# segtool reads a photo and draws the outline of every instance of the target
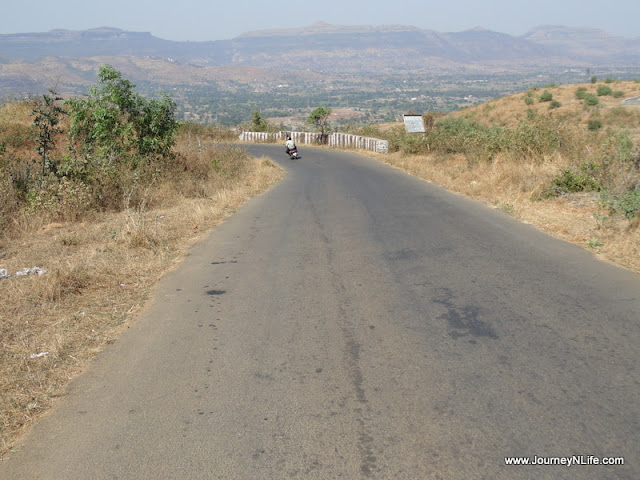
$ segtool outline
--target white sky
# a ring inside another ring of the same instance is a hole
[[[155,36],[169,40],[187,40],[196,41],[230,39],[246,31],[291,27],[303,27],[319,21],[340,25],[407,25],[444,32],[455,32],[477,27],[514,35],[522,35],[532,28],[541,25],[556,25],[599,28],[613,34],[630,38],[640,38],[640,1],[636,0],[441,0],[305,0],[281,2],[271,2],[264,0],[152,0],[114,0],[95,2],[84,0],[32,0],[5,2],[0,15],[0,34],[34,32],[44,32],[54,29],[82,30],[106,26],[125,30],[150,32]]]

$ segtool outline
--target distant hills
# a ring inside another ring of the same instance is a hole
[[[408,26],[343,26],[317,23],[304,28],[250,32],[229,40],[201,42],[184,42],[164,40],[145,32],[131,32],[107,27],[82,31],[54,30],[44,33],[0,34],[0,93],[40,89],[57,78],[59,83],[79,86],[94,80],[97,64],[118,61],[130,65],[134,80],[147,79],[166,84],[207,82],[221,74],[221,68],[234,67],[237,74],[246,75],[246,70],[237,67],[266,69],[278,75],[293,71],[307,71],[341,75],[391,75],[399,73],[442,74],[486,74],[500,72],[530,72],[542,68],[589,68],[605,65],[618,68],[637,67],[640,63],[640,38],[630,39],[615,36],[599,29],[544,26],[535,28],[523,36],[514,36],[478,28],[461,32],[445,33]]]

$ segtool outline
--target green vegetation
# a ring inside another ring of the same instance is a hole
[[[586,93],[584,97],[585,104],[588,106],[596,106],[599,104],[599,100],[597,96],[593,94],[589,93]]]
[[[598,180],[594,176],[600,166],[588,163],[583,163],[577,170],[572,168],[565,169],[557,176],[553,180],[547,194],[551,196],[556,196],[567,193],[588,192],[599,191],[603,188]]]
[[[329,129],[329,125],[328,121],[330,116],[332,112],[332,109],[324,106],[319,106],[311,112],[308,118],[306,123],[312,126],[323,136],[328,133]]]
[[[254,110],[252,117],[251,123],[241,125],[240,127],[244,130],[255,132],[264,132],[275,133],[287,129],[282,125],[277,125],[273,123],[268,121],[258,110]]]
[[[552,101],[553,97],[553,95],[551,92],[545,91],[540,95],[539,100],[541,102],[548,102]]]
[[[54,167],[51,162],[49,156],[50,151],[55,148],[55,142],[53,138],[55,134],[62,133],[62,130],[58,127],[61,116],[67,113],[59,104],[62,99],[55,91],[49,90],[50,95],[45,94],[31,114],[35,116],[34,121],[34,125],[37,129],[37,144],[36,149],[41,157],[42,163],[42,176],[45,176],[47,170],[52,170]]]
[[[600,119],[590,119],[588,123],[588,128],[590,131],[594,131],[598,130],[602,128],[602,123]]]
[[[597,95],[600,96],[605,96],[612,95],[613,91],[610,86],[604,85],[602,85],[597,88]]]
[[[156,99],[147,99],[135,92],[135,86],[109,65],[100,68],[98,84],[91,88],[88,97],[71,99],[64,102],[54,90],[38,99],[3,107],[14,110],[7,118],[19,118],[23,112],[30,110],[33,120],[31,125],[23,121],[4,121],[0,141],[0,193],[3,199],[0,209],[0,229],[8,226],[20,213],[45,216],[51,221],[76,220],[94,211],[117,210],[146,201],[148,188],[168,178],[176,179],[193,172],[196,167],[185,162],[174,150],[179,126],[174,117],[176,104],[166,96]],[[38,162],[29,151],[37,151]]]
[[[637,218],[640,211],[640,189],[634,189],[621,192],[616,192],[612,193],[608,192],[603,192],[602,199],[604,205],[609,209],[611,213],[621,215],[630,220]]]

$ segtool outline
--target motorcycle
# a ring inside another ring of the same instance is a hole
[[[291,160],[295,160],[299,158],[297,150],[297,148],[292,148],[294,149],[290,149],[288,153]]]

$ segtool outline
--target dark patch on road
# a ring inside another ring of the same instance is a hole
[[[361,345],[350,339],[347,344],[349,355],[353,363],[352,373],[353,383],[358,401],[361,403],[367,403],[366,395],[363,386],[363,376],[359,367],[360,353]]]
[[[207,291],[207,294],[213,296],[222,295],[226,293],[226,291],[224,290],[211,290]]]
[[[467,305],[460,307],[454,305],[455,297],[449,288],[442,288],[442,298],[435,299],[434,302],[445,307],[448,311],[437,317],[440,320],[446,320],[452,330],[449,334],[454,338],[463,337],[469,335],[476,337],[487,337],[493,339],[498,339],[499,337],[493,328],[485,321],[479,318],[481,310],[478,306]]]

